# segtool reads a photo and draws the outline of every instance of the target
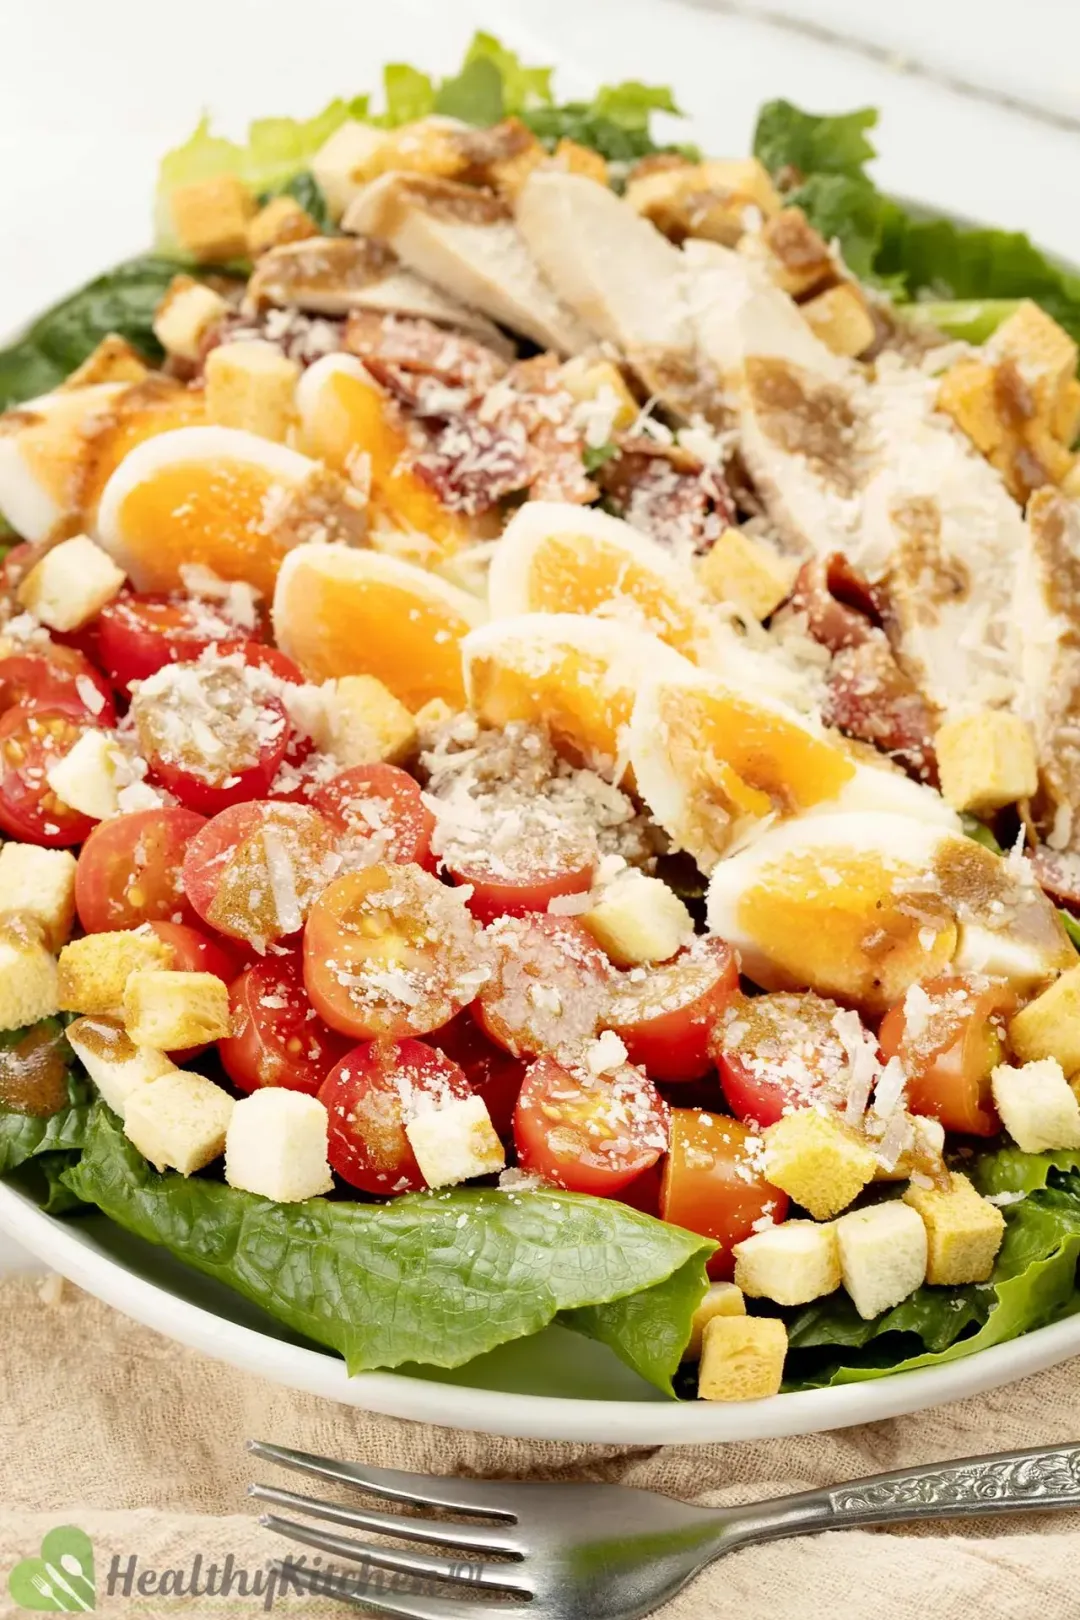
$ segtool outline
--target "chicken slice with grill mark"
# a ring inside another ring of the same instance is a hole
[[[1019,644],[1020,695],[1017,706],[1033,725],[1040,771],[1040,793],[1035,809],[1039,830],[1053,851],[1066,859],[1070,887],[1077,888],[1075,864],[1066,857],[1080,854],[1080,504],[1047,487],[1034,494],[1027,510],[1030,541],[1019,561],[1013,620]]]

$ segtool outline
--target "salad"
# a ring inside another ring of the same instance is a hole
[[[966,1356],[1077,1310],[1080,1242],[1080,579],[1080,281],[1018,236],[917,216],[878,191],[867,170],[873,112],[818,117],[778,101],[761,110],[752,157],[711,158],[682,142],[670,92],[633,82],[560,106],[549,75],[480,34],[448,81],[392,65],[380,100],[338,101],[310,121],[265,120],[237,145],[203,127],[161,164],[155,254],[118,267],[43,316],[0,360],[0,509],[8,529],[0,589],[0,1166],[64,1219],[91,1208],[225,1283],[356,1370],[455,1365],[556,1321],[604,1342],[660,1390],[712,1400],[749,1399]]]

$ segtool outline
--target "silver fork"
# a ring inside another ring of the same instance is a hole
[[[362,1540],[269,1511],[259,1519],[264,1526],[337,1561],[333,1566],[290,1559],[272,1566],[291,1589],[340,1598],[362,1609],[417,1620],[513,1620],[608,1620],[630,1620],[653,1611],[712,1560],[757,1542],[852,1527],[1080,1506],[1080,1445],[1002,1453],[903,1470],[758,1503],[719,1509],[700,1508],[648,1491],[609,1485],[444,1478],[341,1462],[261,1442],[248,1443],[259,1457],[424,1513],[419,1516],[333,1503],[259,1484],[249,1487],[251,1497],[329,1525],[459,1550],[466,1557],[439,1556]],[[458,1518],[436,1518],[432,1509]]]

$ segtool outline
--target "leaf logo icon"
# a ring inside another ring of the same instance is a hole
[[[8,1591],[19,1608],[40,1612],[84,1613],[94,1610],[96,1603],[94,1554],[90,1538],[76,1526],[61,1526],[53,1529],[43,1539],[39,1556],[24,1559],[13,1568],[8,1579]]]

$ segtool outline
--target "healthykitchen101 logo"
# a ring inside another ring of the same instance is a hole
[[[42,1612],[84,1613],[94,1610],[96,1603],[95,1570],[92,1544],[85,1532],[74,1526],[60,1526],[49,1531],[43,1539],[39,1555],[25,1559],[16,1564],[8,1578],[8,1588],[11,1598],[21,1609]]]

